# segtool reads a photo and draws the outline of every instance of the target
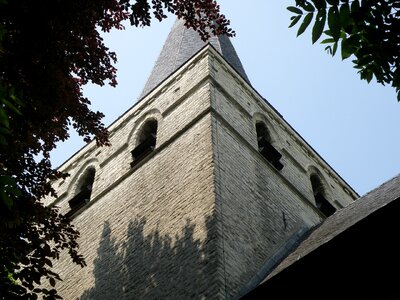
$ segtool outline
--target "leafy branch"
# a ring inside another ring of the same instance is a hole
[[[160,21],[170,12],[185,20],[185,25],[195,29],[204,40],[211,34],[221,34],[234,35],[225,16],[220,13],[216,0],[84,0],[43,0],[39,1],[25,0],[0,0],[0,299],[35,299],[41,294],[46,300],[59,298],[55,286],[60,277],[52,271],[52,261],[58,259],[61,252],[68,252],[74,263],[84,267],[85,262],[79,251],[77,240],[79,233],[70,221],[60,213],[57,207],[46,207],[40,200],[47,195],[56,196],[55,190],[51,187],[50,180],[57,178],[64,178],[68,175],[51,168],[50,151],[55,148],[56,143],[68,139],[70,124],[87,143],[94,137],[98,145],[109,145],[107,128],[100,122],[104,114],[90,110],[90,100],[83,95],[82,87],[90,82],[101,86],[105,84],[116,85],[116,54],[110,51],[101,37],[99,30],[107,32],[114,28],[123,30],[123,21],[129,19],[132,26],[149,26],[153,16]],[[41,288],[44,280],[52,289]]]
[[[296,6],[291,6],[286,9],[293,13],[289,27],[292,27],[301,22],[296,35],[301,35],[314,20],[312,31],[312,43],[317,42],[324,33],[324,38],[321,43],[327,45],[325,50],[334,57],[340,44],[342,60],[353,56],[354,68],[358,69],[361,79],[367,80],[368,84],[375,77],[378,82],[384,85],[389,84],[396,89],[398,102],[400,99],[400,72],[399,68],[400,62],[400,0],[383,1],[379,0],[296,0]]]

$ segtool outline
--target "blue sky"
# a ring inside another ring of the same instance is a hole
[[[309,30],[301,36],[296,38],[297,26],[289,30],[288,26],[291,13],[285,8],[294,4],[295,0],[249,0],[245,1],[231,0],[220,0],[221,10],[231,21],[231,25],[238,35],[232,41],[254,88],[274,106],[293,127],[358,193],[362,195],[389,179],[400,173],[400,134],[398,124],[400,113],[400,105],[396,100],[395,89],[371,82],[361,81],[351,62],[351,58],[343,62],[339,56],[333,58],[324,52],[324,46],[318,44],[312,45]],[[107,126],[132,106],[136,101],[175,19],[173,16],[160,23],[155,20],[150,28],[133,28],[127,25],[125,31],[116,31],[103,35],[107,46],[118,54],[118,84],[117,88],[88,86],[83,90],[92,102],[92,109],[101,111],[106,115],[104,122]],[[84,145],[80,138],[73,134],[70,140],[58,146],[52,154],[52,160],[55,167],[61,164]]]

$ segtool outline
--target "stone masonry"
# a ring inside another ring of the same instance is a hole
[[[316,207],[310,181],[310,173],[318,171],[323,181],[329,202],[338,209],[347,205],[357,198],[357,194],[335,172],[285,121],[224,59],[212,46],[206,46],[109,127],[111,147],[97,148],[94,142],[88,144],[59,168],[71,175],[67,180],[54,182],[59,195],[57,199],[45,199],[47,205],[58,205],[63,213],[69,212],[68,201],[77,193],[77,186],[88,168],[95,168],[95,179],[90,201],[73,216],[73,222],[81,233],[80,250],[86,259],[87,267],[81,268],[72,263],[66,252],[54,267],[64,280],[56,285],[64,299],[235,299],[257,280],[257,273],[279,258],[279,254],[299,237],[302,231],[322,222],[323,216]],[[129,166],[132,160],[130,152],[137,143],[136,139],[141,126],[149,119],[158,121],[156,149],[134,167]],[[282,154],[283,169],[279,172],[258,152],[255,122],[262,119],[267,125],[274,145]]]

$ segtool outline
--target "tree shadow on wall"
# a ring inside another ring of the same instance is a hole
[[[100,299],[174,299],[179,298],[192,299],[215,296],[216,290],[212,291],[209,283],[215,281],[211,278],[216,272],[216,260],[211,256],[217,252],[212,250],[211,245],[209,236],[205,241],[195,240],[193,234],[196,226],[188,220],[181,234],[173,239],[168,236],[162,235],[158,229],[154,229],[150,234],[143,234],[146,221],[145,217],[131,222],[128,227],[126,240],[117,241],[112,235],[112,229],[108,221],[104,224],[101,242],[97,251],[98,255],[94,262],[94,269],[95,285],[83,293],[79,300]],[[207,221],[207,228],[211,225]]]

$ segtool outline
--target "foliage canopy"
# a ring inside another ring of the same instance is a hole
[[[326,37],[321,43],[327,45],[326,50],[334,56],[340,42],[342,60],[354,56],[353,62],[361,77],[369,82],[375,77],[378,82],[384,85],[389,83],[396,89],[398,102],[400,99],[400,0],[296,0],[296,7],[292,6],[287,9],[295,14],[291,18],[290,28],[301,20],[297,35],[301,35],[313,21],[312,34],[312,43],[318,41],[322,35]]]
[[[56,206],[45,207],[39,200],[47,195],[57,196],[51,186],[49,180],[68,176],[53,169],[48,155],[57,142],[68,139],[68,129],[70,125],[88,142],[94,138],[98,145],[109,145],[107,130],[101,122],[103,114],[89,110],[90,101],[82,93],[82,86],[88,83],[116,86],[116,55],[105,46],[97,28],[107,32],[114,28],[123,29],[122,21],[129,19],[133,26],[150,26],[153,14],[160,21],[165,18],[167,11],[185,19],[187,26],[196,29],[204,40],[211,34],[235,34],[229,27],[229,22],[219,11],[219,7],[214,0],[183,1],[179,0],[72,0],[44,0],[40,1],[24,0],[0,0],[0,293],[5,299],[19,297],[36,299],[39,293],[49,299],[57,298],[57,290],[37,287],[45,277],[53,288],[60,277],[52,271],[52,260],[57,259],[63,250],[68,251],[73,261],[81,266],[85,265],[84,259],[78,252],[78,232],[66,217],[60,214]]]

